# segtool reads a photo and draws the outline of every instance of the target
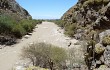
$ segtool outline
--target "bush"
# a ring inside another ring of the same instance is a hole
[[[36,19],[32,20],[24,19],[18,21],[13,18],[12,17],[12,16],[2,14],[1,16],[0,14],[0,33],[3,34],[10,35],[8,34],[13,35],[14,35],[14,36],[19,38],[28,33],[32,31],[36,25],[37,24],[39,24],[43,21],[39,20],[34,20]]]
[[[54,21],[58,26],[64,28],[66,23],[64,20],[58,20]]]
[[[8,16],[4,15],[0,15],[0,33],[6,33],[6,34],[10,33],[13,27],[16,22],[11,18]]]
[[[29,20],[25,19],[23,20],[21,20],[20,23],[22,27],[27,31],[25,32],[31,32],[32,30],[35,26],[35,24],[31,21],[33,20]]]
[[[12,33],[16,36],[14,37],[21,38],[24,34],[25,36],[26,32],[24,28],[19,24],[16,24],[12,29]]]
[[[69,24],[65,25],[65,34],[71,37],[73,37],[75,32],[76,26],[76,24],[74,22],[73,24]]]
[[[41,43],[38,43],[31,45],[27,47],[24,47],[22,51],[22,56],[23,58],[27,58],[31,60],[34,66],[39,66],[43,68],[50,68],[52,70],[56,68],[59,69],[61,69],[64,63],[65,63],[66,57],[66,53],[64,49],[59,47],[54,46],[49,44]]]

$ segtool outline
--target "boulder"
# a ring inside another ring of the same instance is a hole
[[[110,35],[110,29],[106,30],[100,33],[99,35],[100,43],[102,43],[103,38],[108,35]]]
[[[96,60],[96,64],[101,64],[101,61],[100,60]]]

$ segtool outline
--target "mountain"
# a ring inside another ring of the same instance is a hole
[[[85,56],[85,61],[89,69],[89,70],[92,69],[99,68],[99,70],[100,70],[101,67],[102,69],[103,70],[107,70],[102,68],[110,68],[110,45],[109,47],[110,43],[110,0],[79,0],[76,5],[70,8],[61,18],[61,20],[63,20],[65,22],[64,27],[65,28],[69,27],[67,26],[75,27],[70,29],[74,30],[71,32],[74,32],[72,36],[82,41],[86,41],[87,45],[85,51],[86,51]],[[69,29],[69,28],[65,30],[65,31]]]
[[[0,0],[0,14],[12,15],[13,16],[17,18],[21,18],[20,19],[25,18],[28,19],[26,18],[31,18],[31,16],[28,12],[28,11],[23,8],[14,0]]]

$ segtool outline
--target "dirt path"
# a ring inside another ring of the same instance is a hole
[[[19,55],[21,52],[22,47],[34,42],[34,43],[37,42],[43,42],[50,43],[57,46],[63,47],[67,48],[65,47],[68,47],[69,42],[70,38],[64,36],[63,31],[64,30],[61,30],[58,26],[51,22],[43,22],[42,24],[38,25],[38,28],[35,28],[34,31],[31,36],[27,39],[23,38],[20,43],[17,44],[12,47],[6,47],[2,49],[0,49],[0,70],[10,70],[11,68],[14,64],[18,64],[19,59],[20,59]],[[77,42],[77,40],[73,39],[72,40],[73,43]]]

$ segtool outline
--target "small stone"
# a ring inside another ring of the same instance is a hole
[[[32,35],[32,33],[28,33],[28,35]]]
[[[101,62],[102,61],[98,60],[97,59],[96,64],[101,64]]]
[[[28,39],[30,36],[29,35],[25,35],[24,38]]]

